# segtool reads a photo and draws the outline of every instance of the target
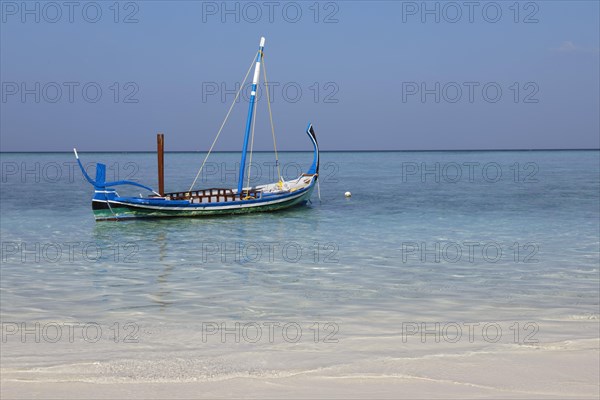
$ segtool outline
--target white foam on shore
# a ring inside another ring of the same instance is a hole
[[[107,398],[119,392],[127,391],[130,398],[158,398],[162,396],[205,398],[250,397],[274,398],[293,394],[297,397],[322,397],[326,394],[335,397],[358,398],[391,398],[399,396],[413,398],[474,398],[478,397],[511,398],[566,398],[597,397],[600,390],[597,379],[599,372],[599,349],[597,340],[582,340],[532,348],[523,347],[501,352],[478,352],[450,355],[438,355],[415,358],[383,358],[362,360],[322,368],[282,371],[259,367],[258,354],[247,354],[244,362],[233,364],[237,360],[224,358],[209,361],[176,358],[157,360],[125,360],[51,367],[18,372],[4,369],[2,373],[2,398],[26,398],[37,392],[46,397],[78,398],[92,394],[96,398]],[[294,362],[295,357],[285,354],[286,362]]]
[[[515,343],[511,332],[494,344],[476,337],[472,343],[468,338],[452,343],[442,339],[438,342],[426,336],[423,342],[419,336],[404,336],[398,331],[383,331],[376,327],[342,323],[338,343],[315,342],[311,336],[296,343],[281,341],[253,343],[215,340],[203,341],[193,326],[145,326],[140,330],[140,343],[115,343],[109,340],[92,343],[30,343],[10,342],[2,346],[2,398],[25,398],[36,392],[63,398],[78,398],[84,393],[93,393],[96,398],[110,397],[117,389],[132,392],[132,398],[151,398],[165,392],[171,397],[225,397],[276,397],[291,393],[301,397],[323,397],[325,392],[334,397],[372,397],[371,393],[379,393],[381,397],[438,397],[442,392],[445,398],[486,397],[504,398],[535,397],[559,398],[594,397],[599,391],[600,344],[597,338],[597,320],[577,319],[572,321],[540,321],[538,341],[530,343]],[[499,322],[505,331],[511,321]]]

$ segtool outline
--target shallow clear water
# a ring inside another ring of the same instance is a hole
[[[92,187],[84,181],[70,154],[2,154],[1,209],[2,260],[0,309],[3,323],[3,367],[24,368],[62,366],[61,375],[82,379],[81,363],[99,362],[83,370],[93,379],[112,378],[191,380],[271,371],[306,370],[359,363],[365,368],[380,357],[407,357],[509,346],[598,337],[600,216],[600,153],[596,151],[539,151],[531,152],[415,152],[323,153],[321,161],[321,202],[316,191],[309,206],[278,213],[229,217],[95,223],[90,209]],[[82,153],[84,163],[103,162],[108,165],[107,179],[131,179],[156,187],[155,154]],[[181,153],[166,155],[166,190],[188,190],[204,154]],[[196,186],[235,186],[238,154],[217,152]],[[281,153],[283,171],[288,179],[307,168],[312,158],[311,153]],[[272,154],[258,153],[252,183],[275,181]],[[95,342],[76,328],[71,341],[64,327],[76,323],[101,325],[102,337]],[[490,340],[491,333],[480,331],[485,323],[503,329],[498,341]],[[468,323],[477,323],[474,343],[467,339]],[[218,326],[235,330],[236,322],[242,324],[238,332],[228,335],[214,329]],[[54,323],[62,327],[63,337],[53,342]],[[453,342],[457,323],[464,335]],[[270,322],[273,327],[273,340],[267,339]],[[294,343],[298,326],[302,328],[302,336]],[[258,324],[262,337],[253,340]],[[427,328],[437,333],[422,335]],[[22,335],[27,327],[35,332]]]

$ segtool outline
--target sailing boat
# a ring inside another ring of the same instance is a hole
[[[271,111],[268,86],[266,92],[276,156],[279,180],[273,183],[255,186],[251,186],[249,178],[245,187],[244,182],[249,141],[251,140],[250,160],[251,164],[255,119],[253,120],[256,103],[256,94],[262,63],[265,82],[267,86],[263,52],[266,38],[261,37],[259,49],[250,66],[242,84],[193,183],[187,191],[164,193],[163,162],[163,137],[159,134],[158,139],[159,191],[152,188],[133,181],[123,180],[110,182],[106,182],[106,164],[97,163],[95,180],[89,176],[81,163],[76,149],[74,149],[75,156],[85,178],[94,188],[94,195],[92,199],[92,208],[96,220],[119,220],[136,218],[183,217],[196,217],[282,210],[294,206],[306,204],[318,182],[319,166],[319,149],[313,126],[309,123],[306,131],[313,145],[314,151],[313,162],[307,172],[302,174],[295,179],[285,181],[281,178]],[[237,188],[215,188],[194,190],[194,186],[235,104],[251,70],[254,64],[254,72],[243,144]],[[114,188],[121,185],[130,185],[147,190],[149,195],[137,197],[121,197]]]

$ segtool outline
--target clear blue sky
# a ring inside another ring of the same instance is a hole
[[[599,1],[549,1],[527,2],[474,2],[471,9],[462,2],[427,2],[425,11],[422,2],[337,1],[333,2],[250,2],[152,1],[123,2],[115,9],[114,1],[74,2],[71,9],[62,2],[27,2],[2,0],[0,38],[2,95],[0,121],[1,151],[64,151],[76,146],[83,151],[154,150],[157,130],[166,133],[167,150],[207,150],[234,96],[220,91],[241,81],[256,51],[261,34],[267,38],[265,54],[269,79],[280,84],[273,88],[273,108],[279,148],[285,150],[310,150],[310,144],[304,133],[306,122],[313,121],[323,150],[600,148]],[[240,151],[247,108],[243,101],[236,107],[216,149]],[[259,102],[256,149],[272,148],[265,101]],[[98,86],[103,96],[93,103]],[[503,92],[495,103],[498,87]],[[430,90],[422,99],[422,89]]]

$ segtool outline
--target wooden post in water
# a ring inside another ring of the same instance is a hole
[[[158,168],[158,191],[162,197],[164,194],[164,134],[158,132],[157,137],[157,146]]]

